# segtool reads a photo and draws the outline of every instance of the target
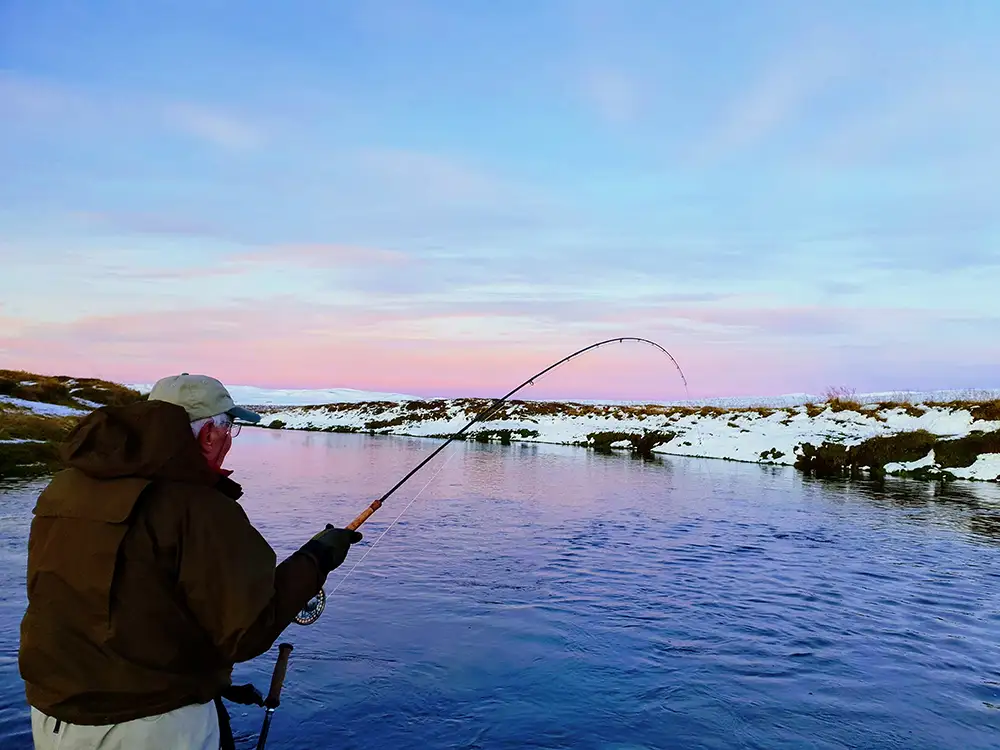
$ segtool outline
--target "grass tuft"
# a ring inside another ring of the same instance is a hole
[[[610,444],[626,440],[631,443],[632,450],[641,456],[647,458],[652,457],[652,448],[667,443],[674,439],[676,433],[656,431],[648,431],[641,434],[608,431],[588,433],[588,445],[597,452],[608,453],[614,452]]]
[[[989,401],[974,405],[970,409],[974,421],[1000,421],[1000,399]]]
[[[939,443],[936,436],[924,430],[919,430],[888,436],[872,438],[854,446],[847,446],[837,443],[825,442],[818,447],[808,443],[801,446],[802,452],[795,464],[797,468],[816,476],[860,475],[865,466],[875,475],[884,473],[885,464],[915,461],[925,457]]]
[[[939,441],[934,447],[936,463],[943,468],[966,468],[972,465],[981,454],[994,453],[1000,453],[1000,430],[992,432],[971,434],[957,439]]]

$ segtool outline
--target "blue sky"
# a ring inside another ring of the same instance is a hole
[[[648,335],[672,349],[698,396],[818,391],[832,384],[870,390],[997,386],[1000,195],[1000,5],[994,2],[689,3],[663,2],[0,3],[0,259],[0,365],[146,381],[176,369],[210,371],[233,382],[272,386],[344,386],[428,393],[491,394],[579,346],[613,335]],[[678,387],[649,355],[615,353],[549,383],[553,396],[672,398]]]

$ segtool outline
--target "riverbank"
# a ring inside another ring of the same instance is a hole
[[[1000,399],[995,392],[983,392],[981,398],[902,400],[836,396],[788,405],[629,404],[526,401],[510,401],[488,421],[476,424],[463,438],[483,442],[541,442],[649,457],[661,454],[791,466],[817,476],[876,476],[886,474],[926,479],[1000,481]],[[59,466],[58,444],[80,417],[103,405],[131,403],[144,397],[141,390],[108,381],[0,370],[0,477],[49,473]],[[262,414],[262,428],[440,438],[450,436],[492,403],[491,399],[421,399],[405,396],[396,399],[362,400],[364,393],[351,391],[351,400],[317,405],[243,404]]]
[[[81,417],[104,405],[120,405],[140,400],[143,396],[137,391],[115,383],[98,379],[40,375],[21,371],[0,370],[0,478],[32,476],[50,473],[60,467],[59,444]]]
[[[663,454],[793,466],[815,475],[891,475],[952,480],[1000,481],[1000,400],[913,403],[888,401],[866,404],[853,400],[834,397],[822,402],[780,408],[654,405],[587,404],[559,402],[510,402],[490,420],[475,425],[464,438],[486,442],[540,442],[579,446],[601,451],[621,451],[646,456]],[[483,399],[447,400],[337,404],[305,407],[255,406],[265,416],[260,425],[270,428],[442,438],[453,433],[492,403]]]

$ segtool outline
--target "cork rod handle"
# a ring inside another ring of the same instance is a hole
[[[269,692],[265,700],[265,708],[275,709],[280,704],[280,696],[285,678],[286,674],[289,657],[293,649],[292,644],[284,643],[279,646],[279,654],[272,675]]]
[[[349,524],[345,527],[349,530],[355,531],[383,505],[382,500],[375,500]]]

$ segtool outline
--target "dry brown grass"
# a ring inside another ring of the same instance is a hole
[[[19,476],[51,472],[59,468],[59,444],[79,421],[79,417],[64,417],[43,415],[0,403],[0,440],[20,439],[39,442],[15,443],[0,443],[0,476]],[[104,405],[122,406],[142,400],[143,396],[138,391],[107,381],[94,378],[72,378],[68,376],[50,376],[18,370],[0,369],[0,394],[28,401],[73,407],[89,411],[90,407],[79,400]]]
[[[826,407],[826,404],[818,404],[810,402],[804,405],[805,411],[810,418],[815,418],[825,411]]]
[[[68,384],[69,379],[62,376],[55,377],[38,375],[22,371],[0,370],[0,395],[4,395],[31,401],[36,401],[67,406],[78,406],[77,402],[72,398]]]
[[[370,431],[374,431],[396,427],[400,426],[413,420],[409,417],[399,416],[391,419],[381,420],[373,420],[365,423],[364,429]]]
[[[795,467],[818,476],[826,476],[846,474],[859,475],[863,467],[868,467],[871,472],[877,474],[882,472],[886,464],[896,462],[911,462],[924,457],[936,444],[937,436],[922,430],[872,438],[852,447],[836,443],[826,442],[817,447],[807,443],[802,446],[802,454],[796,462]]]
[[[617,442],[628,440],[631,444],[631,448],[636,454],[646,458],[652,458],[652,449],[657,446],[671,441],[675,437],[675,433],[670,432],[650,431],[641,434],[621,432],[589,432],[587,444],[597,452],[608,453],[612,452],[611,444]]]
[[[727,413],[727,410],[720,407],[704,406],[699,409],[697,413],[703,417],[714,417],[721,416]]]
[[[981,454],[994,453],[1000,453],[1000,430],[988,433],[976,433],[955,439],[939,441],[935,446],[935,459],[940,466],[946,468],[963,468],[971,466]]]
[[[832,412],[852,411],[861,413],[862,409],[861,403],[855,400],[845,399],[836,397],[828,400],[826,404]]]
[[[17,410],[1,410],[0,415],[0,439],[23,439],[53,441],[60,441],[66,436],[79,419],[72,417],[56,417],[39,415]]]
[[[68,376],[51,376],[17,370],[0,369],[0,394],[26,400],[73,407],[82,407],[77,398],[104,405],[124,405],[141,400],[143,396],[139,392],[116,383],[94,378],[72,378]]]
[[[1000,398],[994,400],[980,403],[971,407],[970,411],[974,420],[991,421],[1000,421]]]
[[[881,402],[877,404],[877,408],[882,411],[902,410],[909,415],[915,417],[919,417],[926,413],[927,409],[923,407],[907,402],[889,401],[887,402]]]
[[[851,411],[861,412],[862,406],[856,397],[856,393],[855,389],[842,386],[836,387],[828,387],[824,395],[826,405],[834,412]]]
[[[12,408],[0,409],[0,440],[19,439],[42,442],[12,443],[0,442],[0,477],[26,476],[48,473],[57,470],[60,464],[58,444],[63,440],[79,419],[72,417],[54,417],[38,415]]]
[[[0,478],[32,476],[54,472],[59,468],[61,463],[58,448],[54,443],[48,442],[41,443],[0,443]]]
[[[969,411],[975,421],[1000,421],[1000,399],[992,399],[994,400],[980,401],[958,400],[947,402],[927,402],[924,406],[955,411],[963,410]]]

